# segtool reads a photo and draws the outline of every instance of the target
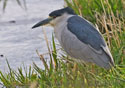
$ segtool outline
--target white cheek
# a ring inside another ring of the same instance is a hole
[[[57,17],[50,22],[51,26],[55,27],[56,26],[61,25],[65,23],[69,17],[73,16],[74,15],[69,15],[66,13],[61,16]]]
[[[62,17],[58,17],[54,19],[49,23],[53,26],[56,25],[60,22],[61,18]]]

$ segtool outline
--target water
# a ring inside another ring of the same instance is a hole
[[[17,0],[7,0],[9,1],[7,5],[5,13],[2,13],[2,3],[0,3],[0,43],[0,70],[6,72],[8,68],[6,62],[6,58],[7,58],[11,67],[11,68],[16,69],[24,64],[26,66],[32,65],[33,60],[37,65],[43,67],[42,63],[36,53],[36,49],[37,50],[41,53],[46,53],[47,51],[46,43],[45,42],[42,32],[42,28],[38,28],[33,30],[31,28],[34,24],[47,17],[48,17],[48,14],[52,11],[63,7],[64,1],[62,0],[27,0],[27,11],[23,9],[15,2]],[[53,29],[52,27],[44,27],[46,30],[48,38],[51,40],[52,33]]]

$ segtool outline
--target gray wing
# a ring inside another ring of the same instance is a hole
[[[106,45],[102,37],[95,27],[84,19],[78,16],[71,16],[73,17],[69,18],[68,23],[67,27],[68,25],[68,30],[71,32],[75,35],[76,35],[77,38],[84,43],[89,45],[93,48],[97,50],[100,50],[101,46],[104,46],[105,48]]]
[[[111,54],[103,38],[96,28],[90,23],[84,19],[78,16],[73,16],[66,22],[68,22],[67,26],[69,31],[75,35],[81,42],[89,46],[85,46],[88,47],[88,52],[86,49],[85,53],[86,52],[90,53],[88,55],[88,57],[92,57],[94,58],[90,60],[93,60],[91,61],[98,65],[105,68],[109,68],[107,69],[111,68],[111,65],[114,65],[114,62]],[[81,51],[82,53],[82,50]],[[87,56],[87,53],[86,54]]]

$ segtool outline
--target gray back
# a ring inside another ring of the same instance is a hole
[[[81,41],[86,44],[91,45],[91,47],[92,47],[97,50],[98,50],[102,47],[100,46],[106,46],[106,45],[102,37],[95,27],[87,21],[79,16],[73,16],[69,18],[68,21],[68,25],[67,23],[68,29],[68,30],[74,34],[74,36],[75,34],[77,38]]]

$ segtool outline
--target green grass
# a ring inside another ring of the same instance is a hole
[[[58,51],[56,48],[56,44],[53,35],[51,45],[48,41],[45,31],[43,31],[48,49],[48,54],[50,57],[50,61],[48,65],[46,61],[45,62],[44,55],[39,53],[37,50],[38,57],[39,55],[41,61],[44,65],[45,69],[42,69],[39,67],[34,63],[33,64],[33,68],[29,67],[28,68],[24,67],[20,67],[17,71],[12,70],[10,65],[9,64],[7,60],[7,62],[9,69],[9,73],[2,73],[0,70],[0,76],[1,84],[6,87],[9,88],[14,88],[18,87],[27,88],[125,88],[125,36],[125,22],[124,11],[125,7],[124,7],[123,3],[125,3],[123,0],[94,0],[73,0],[73,4],[68,2],[72,0],[64,0],[68,3],[68,6],[72,7],[78,14],[84,17],[89,20],[98,27],[105,38],[106,41],[108,45],[111,50],[111,52],[115,61],[115,67],[110,70],[106,70],[95,65],[90,64],[86,64],[75,60],[64,53],[65,54],[59,55],[58,54],[57,55]]]
[[[26,0],[15,0],[20,7],[26,10],[27,8],[26,4]],[[1,6],[2,4],[2,7],[4,13],[7,6],[9,0],[0,0],[0,4],[2,2]],[[22,2],[21,3],[21,1],[22,1]]]

